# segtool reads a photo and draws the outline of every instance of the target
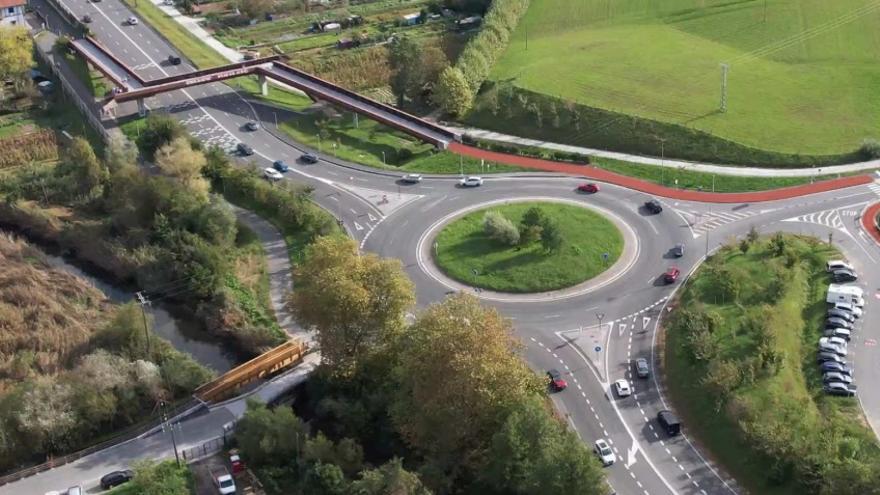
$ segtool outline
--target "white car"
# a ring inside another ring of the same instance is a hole
[[[835,336],[828,337],[823,337],[819,339],[819,343],[823,345],[826,344],[836,345],[845,349],[847,346],[847,342],[844,338]]]
[[[271,181],[277,181],[282,179],[283,175],[278,171],[273,168],[266,168],[263,172],[263,177]]]
[[[853,380],[851,376],[842,373],[836,372],[828,372],[823,375],[823,382],[825,383],[838,382],[847,384],[851,384]]]
[[[420,183],[422,180],[422,175],[420,174],[406,174],[401,177],[401,182],[413,184],[416,183]]]
[[[469,177],[464,177],[459,180],[459,185],[463,187],[477,187],[483,185],[483,178],[475,176],[471,176]]]
[[[632,393],[629,382],[625,379],[620,379],[614,382],[614,387],[618,396],[621,397],[626,397],[631,395]]]
[[[616,457],[612,450],[608,444],[604,439],[597,439],[594,444],[594,451],[604,466],[610,466],[616,461]]]
[[[845,261],[841,260],[831,260],[826,263],[826,271],[829,273],[833,272],[837,270],[846,269],[854,272],[855,270],[853,266],[849,263]]]
[[[129,17],[126,22],[128,23],[126,24],[133,26],[138,24],[139,22],[137,18],[135,17]]]

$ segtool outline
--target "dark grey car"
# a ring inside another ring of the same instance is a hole
[[[845,364],[840,363],[836,362],[826,362],[821,364],[820,368],[820,372],[824,373],[829,372],[838,372],[846,374],[852,376],[852,371],[850,367]]]
[[[852,329],[854,324],[844,319],[837,317],[831,317],[826,319],[825,324],[825,328],[837,328]]]
[[[639,378],[648,378],[650,375],[650,368],[648,362],[645,358],[639,358],[635,360],[636,373]]]
[[[827,315],[829,318],[833,317],[837,318],[841,318],[851,323],[855,322],[855,316],[851,312],[841,309],[833,308],[828,310]]]
[[[684,244],[678,243],[680,244],[676,244],[672,250],[672,255],[676,257],[683,257],[685,252],[685,248]]]

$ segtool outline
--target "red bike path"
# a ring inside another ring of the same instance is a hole
[[[449,145],[449,151],[474,158],[539,170],[580,176],[636,190],[653,195],[679,200],[718,203],[747,203],[780,200],[871,183],[874,179],[868,174],[825,180],[797,186],[762,191],[731,193],[718,193],[671,188],[646,181],[622,175],[588,165],[577,165],[486,150],[454,142]]]
[[[880,245],[880,230],[875,223],[878,213],[880,213],[880,201],[866,208],[861,217],[862,228]]]

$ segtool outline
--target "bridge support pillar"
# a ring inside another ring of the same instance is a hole
[[[268,81],[266,76],[262,74],[258,75],[258,79],[260,87],[261,95],[263,96],[267,96],[268,94]]]
[[[144,99],[140,98],[141,99],[137,99],[138,115],[142,117],[146,116],[147,111]]]

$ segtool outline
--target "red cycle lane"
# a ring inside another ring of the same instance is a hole
[[[781,200],[871,183],[874,179],[869,175],[860,175],[820,181],[809,184],[763,191],[732,193],[718,193],[670,188],[646,181],[618,174],[592,166],[570,164],[486,150],[458,143],[451,143],[448,149],[453,152],[462,155],[494,162],[503,163],[538,170],[581,176],[636,190],[653,195],[679,200],[713,203],[745,203]]]
[[[861,217],[862,228],[880,245],[880,230],[877,226],[876,221],[877,216],[880,211],[880,201],[866,208]]]

